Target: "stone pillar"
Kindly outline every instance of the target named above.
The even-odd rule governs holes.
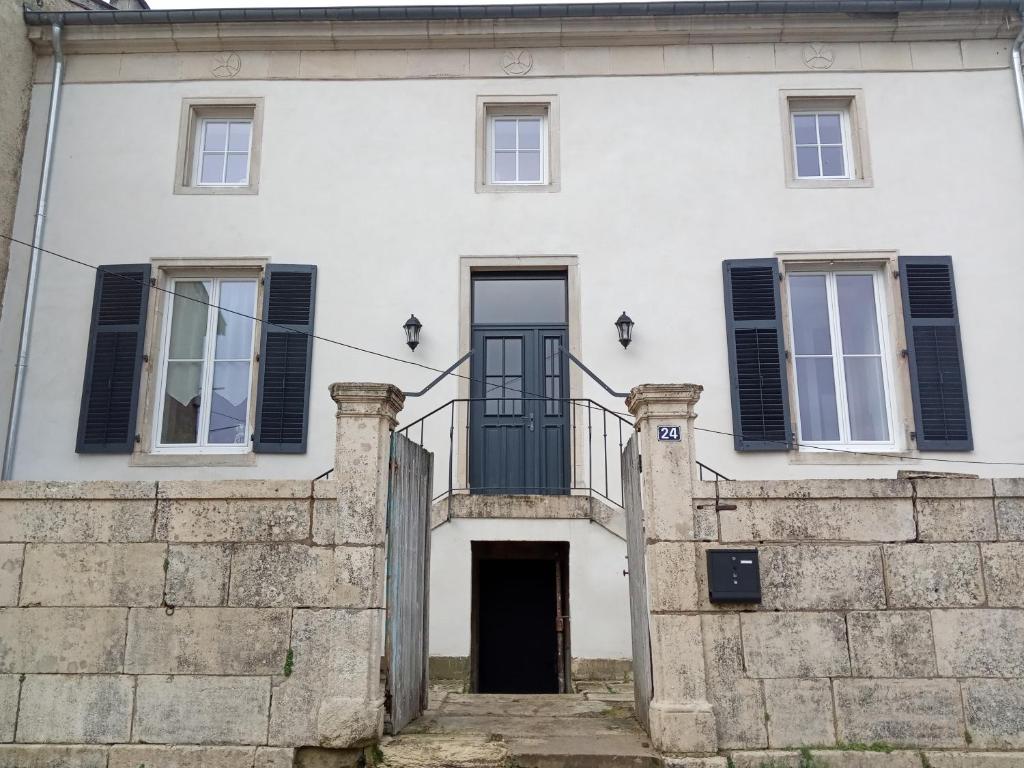
[[[714,714],[707,699],[703,647],[696,582],[697,555],[693,509],[693,489],[695,466],[693,430],[694,408],[703,387],[689,384],[646,384],[634,388],[627,399],[627,407],[635,419],[642,462],[642,486],[646,544],[646,558],[654,695],[649,712],[652,743],[662,752],[712,753],[718,751]],[[678,428],[678,440],[659,439],[660,427]],[[675,437],[670,428],[664,437]]]
[[[320,702],[317,722],[318,740],[323,747],[358,747],[378,740],[382,732],[384,703],[380,679],[380,662],[383,650],[385,573],[384,560],[391,433],[405,400],[401,391],[390,384],[345,382],[331,384],[330,393],[337,406],[336,458],[333,474],[338,494],[338,508],[335,526],[336,563],[353,585],[344,604],[345,637],[334,646],[329,683],[325,687],[331,694]]]

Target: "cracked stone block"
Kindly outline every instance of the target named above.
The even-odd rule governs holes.
[[[738,614],[717,614],[701,615],[708,698],[713,707],[720,749],[754,748],[767,746],[761,689],[757,680],[749,679],[744,672],[739,618]]]

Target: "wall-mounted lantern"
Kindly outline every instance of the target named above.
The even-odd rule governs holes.
[[[411,350],[415,350],[419,343],[420,332],[422,324],[413,313],[403,326],[406,335],[407,343]]]
[[[633,320],[623,311],[619,318],[614,322],[618,332],[619,341],[625,349],[631,342],[632,329],[635,324]]]

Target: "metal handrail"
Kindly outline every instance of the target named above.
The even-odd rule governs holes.
[[[559,350],[565,353],[571,361],[577,365],[580,369],[588,375],[607,392],[612,396],[624,399],[628,397],[628,393],[618,392],[612,389],[580,360],[569,351],[559,344]]]
[[[425,394],[429,391],[437,384],[449,375],[465,361],[474,354],[474,349],[471,349],[461,357],[447,369],[429,383],[426,387],[421,390],[413,392],[406,391],[402,393],[406,397],[419,397]]]

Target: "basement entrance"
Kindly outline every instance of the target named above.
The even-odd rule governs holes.
[[[472,542],[472,593],[471,690],[476,693],[566,693],[570,691],[570,650],[568,598],[568,542]]]

